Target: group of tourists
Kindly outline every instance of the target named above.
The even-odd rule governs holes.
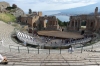
[[[47,45],[48,43],[49,45],[51,44],[55,46],[57,45],[69,45],[69,44],[77,44],[77,43],[83,43],[83,42],[87,42],[91,40],[91,37],[92,35],[87,35],[87,34],[84,34],[84,38],[77,38],[77,39],[74,39],[74,38],[66,38],[66,39],[57,38],[57,37],[50,37],[50,36],[37,36],[38,37],[38,39],[35,37],[30,36],[31,36],[22,32],[17,32],[17,36],[19,40],[23,41],[23,43],[26,46],[26,45],[28,43],[28,44],[34,44],[34,45],[38,45],[36,44],[39,41],[43,44],[43,43]],[[38,40],[38,39],[40,39]],[[41,39],[41,40],[40,40]],[[37,40],[37,41],[36,41]]]

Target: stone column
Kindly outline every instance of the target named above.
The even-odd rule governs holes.
[[[90,27],[91,20],[89,20],[88,27]]]
[[[74,21],[74,31],[76,26],[75,23],[75,19]]]
[[[77,28],[79,23],[77,19]]]
[[[52,25],[52,21],[50,19],[49,23],[50,27]]]
[[[90,26],[89,25],[89,20],[87,20],[86,23],[86,27]]]
[[[53,21],[51,21],[51,25],[53,26]]]
[[[57,25],[57,21],[55,21],[55,25]]]
[[[88,20],[86,28],[88,30],[90,26],[90,20]]]
[[[81,19],[80,21],[79,28],[81,28]]]
[[[70,27],[72,27],[72,20],[70,20]]]

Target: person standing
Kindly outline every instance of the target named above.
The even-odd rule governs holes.
[[[26,41],[24,41],[24,46],[26,46]]]
[[[73,50],[74,51],[71,45],[70,44],[70,49],[69,47],[68,52],[70,52],[72,55]]]
[[[4,46],[3,41],[4,40],[0,40],[0,42],[2,45],[3,46]]]

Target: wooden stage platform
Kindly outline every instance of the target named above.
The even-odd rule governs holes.
[[[48,36],[61,38],[71,38],[76,39],[85,37],[82,35],[79,34],[81,33],[71,32],[67,32],[55,31],[38,31],[38,35],[43,36]]]

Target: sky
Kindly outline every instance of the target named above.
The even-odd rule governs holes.
[[[0,0],[1,1],[5,1],[9,3],[11,4],[9,5],[15,4],[23,10],[25,11],[23,12],[28,12],[29,9],[32,9],[32,11],[44,11],[55,10],[68,9],[78,7],[84,6],[92,4],[94,4],[100,1],[100,0]]]

